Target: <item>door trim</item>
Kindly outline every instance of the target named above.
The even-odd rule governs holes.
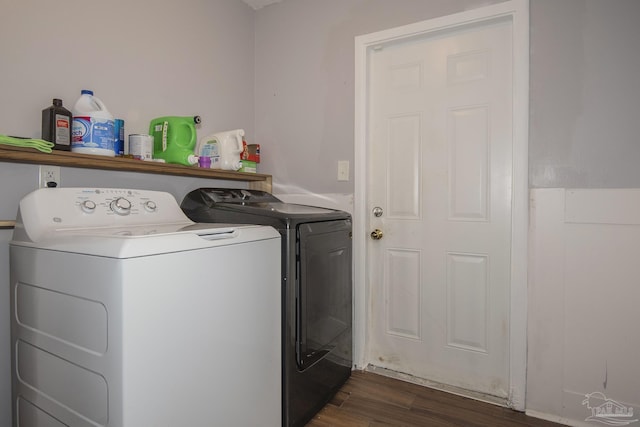
[[[528,222],[528,149],[529,101],[529,0],[513,0],[493,5],[356,37],[355,42],[355,125],[354,134],[355,162],[355,182],[353,228],[354,258],[354,363],[356,368],[363,369],[368,366],[367,351],[370,317],[370,305],[366,253],[368,230],[367,176],[369,159],[367,130],[369,53],[374,47],[447,29],[454,29],[500,18],[511,19],[513,31],[513,130],[514,134],[513,149],[512,214],[511,243],[510,330],[509,335],[510,361],[508,405],[517,410],[525,410],[526,366]]]

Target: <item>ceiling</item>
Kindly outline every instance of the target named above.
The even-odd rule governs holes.
[[[250,6],[255,10],[257,10],[268,5],[280,2],[281,0],[243,0],[244,2]]]

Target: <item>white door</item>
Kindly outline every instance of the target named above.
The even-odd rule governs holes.
[[[369,153],[367,198],[369,231],[381,229],[382,239],[368,239],[367,256],[371,308],[368,359],[371,364],[417,377],[503,398],[509,395],[509,336],[513,121],[512,56],[512,21],[498,20],[432,34],[375,47],[370,54],[368,119]]]

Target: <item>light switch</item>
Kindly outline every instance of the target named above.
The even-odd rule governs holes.
[[[340,181],[349,181],[349,162],[348,160],[344,160],[342,161],[338,161],[338,173],[337,180]]]

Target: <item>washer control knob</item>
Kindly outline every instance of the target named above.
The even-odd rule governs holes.
[[[111,202],[110,207],[112,211],[119,215],[129,215],[131,208],[131,202],[125,198],[119,197]]]
[[[82,210],[86,213],[93,213],[97,207],[96,203],[91,200],[85,200],[81,202],[80,206]]]
[[[157,210],[157,206],[155,202],[150,200],[144,203],[144,208],[149,212],[154,212]]]

